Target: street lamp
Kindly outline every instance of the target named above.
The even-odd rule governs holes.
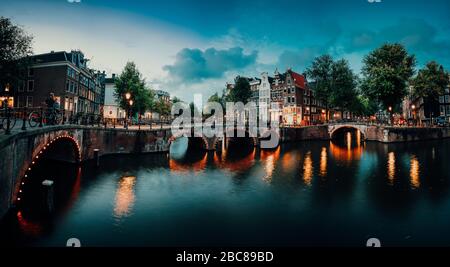
[[[393,110],[392,106],[390,106],[388,107],[389,115],[389,122],[391,126],[393,121],[393,117],[392,112]]]
[[[131,94],[132,93],[129,92],[125,93],[125,98],[127,102],[126,105],[127,103],[127,109],[129,110],[126,110],[125,119],[125,129],[128,129],[128,119],[129,119],[128,117],[131,109],[132,103],[133,105],[133,100],[131,100]]]

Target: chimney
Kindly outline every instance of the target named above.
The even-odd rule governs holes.
[[[112,79],[115,79],[116,74],[114,72],[112,75]]]

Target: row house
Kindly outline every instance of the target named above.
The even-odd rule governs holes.
[[[325,110],[322,104],[314,98],[314,92],[308,83],[305,76],[289,69],[284,73],[280,73],[277,69],[271,78],[267,72],[263,72],[260,78],[246,78],[249,82],[251,93],[250,101],[256,103],[258,110],[258,116],[263,116],[265,120],[277,121],[286,125],[308,125],[312,123],[323,122],[326,118]],[[227,90],[228,94],[234,88],[234,84],[227,84]]]
[[[445,116],[450,123],[450,85],[449,88],[446,89],[444,95],[443,95],[439,97],[440,111],[440,116]]]
[[[102,114],[104,99],[105,85],[104,87],[105,72],[101,72],[92,70],[87,67],[88,60],[84,58],[84,54],[80,51],[74,51],[68,52],[63,51],[36,55],[30,57],[31,64],[28,68],[26,75],[26,79],[21,82],[14,93],[15,103],[15,107],[34,107],[45,106],[45,101],[49,96],[53,92],[61,108],[72,113],[87,113]]]
[[[305,75],[300,74],[289,69],[283,74],[281,74],[276,70],[274,80],[272,84],[271,97],[271,118],[274,119],[278,118],[283,124],[290,125],[308,125],[310,124],[325,121],[325,115],[322,103],[314,98],[314,92],[308,84]]]

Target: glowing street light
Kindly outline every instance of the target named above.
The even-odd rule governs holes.
[[[126,100],[130,100],[131,96],[131,93],[127,92],[125,95]]]

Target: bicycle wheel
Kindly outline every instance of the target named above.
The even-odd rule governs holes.
[[[1,127],[5,130],[6,130],[8,126],[7,124],[8,122],[7,118],[1,118],[1,123],[0,121]],[[14,118],[10,118],[10,122],[9,129],[13,129],[14,128],[16,123],[16,119]]]
[[[29,126],[33,128],[40,124],[40,119],[41,121],[40,114],[38,112],[34,111],[32,112],[31,112],[28,118]]]

